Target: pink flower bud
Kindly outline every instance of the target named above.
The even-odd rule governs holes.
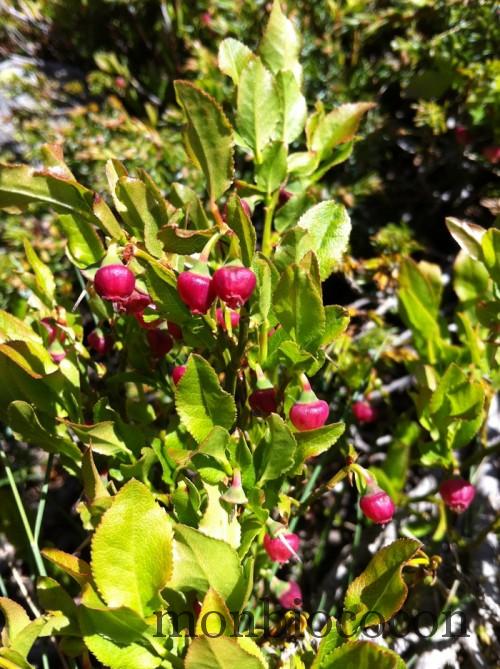
[[[183,376],[186,371],[187,367],[186,365],[178,365],[180,366],[175,366],[172,371],[172,379],[175,385],[177,385]]]
[[[394,514],[395,508],[394,502],[387,493],[374,484],[370,484],[365,495],[360,500],[359,504],[361,509],[365,516],[377,524],[385,524],[391,521]]]
[[[474,486],[467,481],[461,478],[452,478],[442,482],[440,486],[440,494],[447,507],[456,513],[463,513],[470,505],[474,499],[476,490]]]
[[[302,592],[300,586],[294,581],[289,581],[288,585],[288,589],[279,597],[279,602],[282,607],[286,609],[300,609],[302,606]]]
[[[231,308],[238,308],[245,304],[252,294],[256,284],[256,277],[252,270],[245,267],[231,266],[227,266],[219,269],[214,273],[213,282],[215,294]]]
[[[204,275],[189,271],[185,271],[180,274],[178,278],[177,287],[179,295],[184,303],[188,306],[192,313],[198,315],[207,313],[216,296],[213,287],[213,281],[210,276]]]
[[[368,400],[363,400],[354,402],[352,406],[352,412],[356,420],[361,423],[371,423],[377,420],[378,414],[377,410],[374,408]]]
[[[96,291],[99,296],[106,300],[120,302],[130,297],[135,287],[135,276],[126,266],[119,264],[111,264],[102,267],[97,271],[94,280],[94,286]]]
[[[265,535],[263,543],[265,549],[270,559],[275,562],[285,563],[299,550],[300,540],[297,534],[292,533],[280,535],[286,541],[282,541],[279,534],[277,537],[273,538],[268,534]],[[293,550],[289,550],[291,546]]]

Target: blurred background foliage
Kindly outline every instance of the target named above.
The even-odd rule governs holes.
[[[500,118],[500,77],[498,4],[491,0],[287,0],[287,11],[301,28],[306,96],[329,108],[346,101],[374,101],[377,105],[363,129],[367,141],[360,142],[349,160],[325,176],[323,197],[337,197],[349,207],[353,218],[352,254],[358,258],[396,250],[392,247],[416,237],[433,259],[442,262],[455,247],[444,225],[445,215],[466,218],[488,227],[499,211],[498,177]],[[99,190],[104,184],[104,161],[116,155],[132,170],[143,167],[167,194],[171,181],[184,181],[198,188],[199,174],[182,166],[183,150],[180,138],[181,115],[175,103],[172,81],[179,77],[193,79],[225,105],[230,104],[228,80],[217,69],[217,48],[223,37],[234,36],[254,48],[270,7],[263,0],[162,0],[0,0],[0,161],[37,161],[42,142],[63,142],[66,159],[77,178]],[[40,209],[36,219],[25,218],[22,232],[16,219],[7,219],[1,234],[0,279],[19,269],[15,252],[27,226],[37,238],[44,235]],[[403,226],[404,234],[377,234],[388,225]],[[15,292],[11,286],[1,290],[4,304]]]

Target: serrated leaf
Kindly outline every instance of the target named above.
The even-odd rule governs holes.
[[[89,446],[85,452],[82,459],[82,475],[84,491],[87,498],[90,502],[103,497],[109,497],[109,493],[106,488],[95,465],[92,453],[92,448]]]
[[[256,181],[258,186],[269,195],[278,189],[283,181],[286,179],[287,171],[287,150],[283,142],[271,142],[264,150],[262,156],[262,162],[258,167],[256,173]]]
[[[159,231],[158,236],[162,243],[166,253],[173,253],[181,255],[190,255],[201,252],[207,242],[213,235],[214,231],[209,229],[203,230],[187,230],[176,225],[168,224]]]
[[[408,539],[399,539],[378,551],[370,561],[365,571],[349,585],[344,602],[344,609],[351,613],[344,625],[345,631],[349,634],[357,631],[365,615],[370,612],[377,612],[376,620],[364,621],[372,624],[390,620],[395,613],[400,610],[406,599],[408,591],[407,585],[402,577],[402,570],[405,565],[415,554],[421,545],[419,541]]]
[[[177,324],[181,324],[191,319],[191,314],[180,298],[176,286],[176,279],[174,273],[157,264],[147,266],[145,275],[145,279],[148,290],[156,305],[159,314],[167,317]]]
[[[406,665],[402,659],[394,652],[386,648],[367,641],[349,641],[327,655],[319,665],[314,665],[314,669],[406,669]]]
[[[99,195],[95,193],[93,204],[93,212],[96,219],[96,224],[115,241],[123,242],[126,240],[126,236],[114,214],[104,199]]]
[[[255,251],[256,241],[256,235],[255,230],[250,219],[247,215],[241,204],[240,198],[233,192],[230,197],[227,204],[227,224],[236,234],[239,241],[242,261],[245,266],[250,267],[252,263]]]
[[[226,509],[221,504],[220,500],[221,494],[217,485],[211,485],[205,484],[208,499],[205,511],[199,523],[199,530],[208,536],[224,541],[237,550],[240,544],[241,527],[235,514],[231,519]]]
[[[300,47],[301,47],[299,35],[292,22],[282,12],[280,0],[274,0],[270,17],[261,42],[259,46],[259,52],[263,60],[272,72],[276,73],[281,70],[291,70],[299,83],[302,77],[302,69],[299,62]]]
[[[83,587],[91,578],[91,573],[90,566],[84,561],[70,554],[55,548],[46,548],[42,550],[43,556],[61,569],[77,581]]]
[[[321,293],[309,274],[298,265],[293,264],[282,273],[274,294],[274,311],[285,331],[305,350],[311,351],[316,350],[324,335],[325,321],[325,316]]]
[[[35,284],[38,296],[46,305],[50,307],[54,305],[54,299],[56,286],[54,277],[50,267],[43,263],[34,250],[27,238],[23,240],[26,256],[29,264],[35,275]]]
[[[203,440],[217,424],[229,430],[236,419],[236,407],[233,397],[221,388],[219,381],[215,372],[206,360],[197,354],[192,354],[189,359],[186,371],[180,384],[176,387],[175,398],[177,411],[181,421],[191,435],[199,442]]]
[[[254,259],[252,268],[257,278],[257,284],[256,289],[252,303],[253,308],[262,321],[266,320],[269,316],[271,310],[273,286],[273,271],[269,260],[263,256],[259,256]]]
[[[234,607],[238,610],[241,603],[241,594],[239,590],[239,585],[241,577],[241,568],[239,558],[235,550],[227,542],[207,536],[201,532],[185,525],[178,524],[175,528],[174,557],[174,565],[173,578],[169,585],[170,588],[188,591],[193,589],[204,596],[210,587],[218,592],[230,608]]]
[[[112,421],[104,421],[93,424],[81,424],[65,421],[65,423],[78,437],[86,446],[91,446],[94,451],[101,454],[111,456],[125,455],[128,461],[131,455],[130,451],[116,430],[116,424]]]
[[[227,637],[219,637],[213,638],[205,637],[201,637],[194,640],[189,648],[185,663],[186,669],[236,669],[265,669],[265,666],[260,658],[253,655],[243,649],[236,639],[232,639]]]
[[[8,424],[15,433],[21,436],[23,440],[34,445],[39,446],[50,453],[58,454],[62,454],[66,456],[75,463],[80,463],[82,456],[80,450],[70,439],[64,439],[53,433],[45,429],[42,425],[33,407],[26,402],[19,400],[9,404],[7,412],[7,416]]]
[[[187,123],[185,138],[188,144],[187,148],[189,154],[201,168],[207,181],[207,187],[211,200],[217,200],[230,186],[234,176],[233,153],[233,131],[230,124],[221,108],[213,98],[189,82],[177,80],[174,84],[178,104],[183,108]]]
[[[0,344],[6,342],[17,341],[30,342],[41,345],[43,342],[42,338],[29,326],[21,320],[4,310],[0,310]]]
[[[460,250],[454,262],[453,285],[454,289],[460,300],[464,302],[469,301],[479,302],[488,292],[489,274],[485,266],[481,263],[474,260],[467,252]]]
[[[308,236],[300,247],[303,255],[310,250],[314,251],[318,258],[321,277],[323,281],[328,278],[339,262],[347,249],[351,228],[350,218],[344,206],[330,200],[322,202],[314,206],[303,214],[298,223],[298,227],[308,232]]]
[[[211,225],[198,195],[189,187],[179,183],[173,183],[170,195],[171,200],[174,205],[180,207],[185,207],[186,215],[186,220],[188,225],[192,221],[196,229],[201,230],[211,227]]]
[[[159,230],[170,222],[165,201],[158,194],[149,184],[139,179],[123,176],[118,179],[115,192],[122,205],[120,212],[121,216],[133,235],[144,242],[147,250],[154,256],[160,258],[163,252],[162,244],[158,237]]]
[[[278,121],[279,115],[279,102],[273,76],[263,65],[261,60],[255,57],[247,63],[241,74],[237,97],[236,121],[238,133],[247,146],[254,152],[257,162],[261,162],[261,153],[270,140]]]
[[[335,444],[345,431],[345,424],[341,422],[327,424],[319,429],[293,433],[297,442],[297,453],[296,460],[297,464],[301,464],[311,457],[315,457],[328,450],[331,446]]]
[[[314,200],[306,193],[300,193],[296,194],[293,194],[289,201],[278,209],[275,216],[274,223],[275,229],[279,232],[283,232],[296,225],[301,216],[314,204]]]
[[[2,631],[2,644],[9,647],[21,631],[30,623],[30,619],[24,608],[14,601],[5,597],[0,597],[0,607],[5,619],[5,626]]]
[[[500,230],[495,228],[491,228],[483,235],[481,244],[483,260],[493,280],[500,286]]]
[[[234,84],[238,85],[240,76],[242,71],[249,60],[253,55],[250,49],[243,43],[233,38],[226,38],[221,43],[219,47],[218,58],[219,69],[233,80]]]
[[[58,222],[67,240],[70,256],[77,266],[81,268],[85,268],[90,265],[98,264],[103,258],[105,254],[105,250],[92,224],[85,218],[77,214],[63,214],[58,217]]]
[[[299,137],[304,129],[307,116],[307,106],[305,98],[302,93],[298,81],[292,72],[285,70],[277,72],[276,79],[276,86],[280,107],[279,119],[276,134],[285,144],[290,144]]]
[[[196,636],[202,636],[205,634],[212,638],[219,636],[232,636],[234,629],[233,619],[223,599],[214,589],[210,588],[204,598],[202,604],[201,609],[196,622]]]
[[[348,103],[342,105],[325,115],[320,115],[316,123],[312,132],[308,133],[308,149],[316,153],[320,161],[328,158],[332,150],[338,145],[352,140],[358,129],[361,120],[368,110],[372,109],[375,105],[372,103]]]
[[[294,463],[296,454],[297,444],[293,434],[281,417],[276,414],[271,414],[267,421],[269,431],[259,445],[255,453],[255,460],[257,465],[258,481],[258,485],[262,486],[265,482],[276,479],[283,475],[291,469]]]
[[[149,615],[161,606],[160,592],[170,580],[172,573],[172,526],[166,513],[156,502],[150,491],[141,483],[132,479],[121,489],[113,500],[113,504],[104,515],[94,535],[92,542],[92,558],[91,562],[92,574],[98,589],[108,606],[113,607],[127,607],[143,616]]]
[[[482,258],[481,242],[486,230],[480,226],[469,222],[452,217],[447,217],[445,221],[449,231],[452,236],[462,249],[471,256],[474,260],[478,260]]]
[[[69,213],[82,215],[90,220],[94,218],[92,207],[93,201],[93,193],[75,181],[65,177],[58,168],[49,168],[45,170],[37,170],[25,165],[0,165],[0,208],[22,208],[33,202],[40,202],[44,203],[60,213]]]
[[[339,337],[347,328],[350,321],[350,317],[348,311],[343,307],[335,305],[327,305],[325,308],[325,333],[322,342],[323,345],[329,345]]]

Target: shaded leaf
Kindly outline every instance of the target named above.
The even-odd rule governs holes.
[[[344,609],[351,613],[344,625],[345,631],[349,634],[357,631],[361,623],[370,624],[377,624],[383,621],[388,621],[402,606],[406,599],[408,591],[407,585],[402,577],[402,570],[405,565],[415,554],[421,545],[419,541],[408,539],[399,539],[378,551],[370,561],[365,571],[349,585],[344,602]],[[379,615],[363,620],[366,615],[375,611]]]
[[[233,156],[233,132],[230,124],[217,102],[210,96],[189,82],[177,80],[174,84],[177,100],[184,111],[187,123],[185,138],[189,155],[202,170],[206,178],[208,191],[211,199],[216,200],[229,188],[232,182],[234,173]]]
[[[236,417],[236,408],[233,397],[221,388],[219,381],[215,372],[208,362],[198,355],[194,354],[189,357],[186,371],[180,384],[176,387],[175,398],[177,411],[182,423],[194,438],[199,442],[203,440],[216,425],[230,430]]]

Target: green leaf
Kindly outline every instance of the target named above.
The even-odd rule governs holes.
[[[0,208],[22,208],[33,202],[43,202],[59,213],[67,213],[78,214],[92,220],[94,219],[93,208],[93,193],[75,181],[62,176],[58,168],[49,168],[45,170],[37,170],[25,165],[0,165]]]
[[[243,649],[240,643],[243,638],[237,640],[222,636],[217,638],[201,637],[195,639],[190,646],[186,658],[185,665],[186,669],[236,669],[265,669],[266,666],[260,658]]]
[[[303,213],[313,205],[314,200],[306,193],[293,194],[287,203],[278,209],[274,221],[274,227],[279,232],[283,232],[296,224]]]
[[[170,194],[171,201],[176,206],[185,208],[186,214],[186,220],[188,225],[192,221],[196,229],[201,230],[209,228],[211,226],[199,197],[191,188],[179,183],[175,183],[171,185],[173,189]]]
[[[175,392],[176,408],[181,421],[191,435],[199,442],[203,440],[217,424],[229,430],[232,426],[236,417],[236,408],[233,397],[221,388],[217,375],[209,363],[196,353],[189,357],[186,371]]]
[[[240,198],[234,193],[232,193],[227,204],[227,224],[236,234],[239,241],[242,261],[245,266],[251,267],[255,251],[256,241],[256,235],[255,230],[250,219],[247,215],[241,204]]]
[[[258,485],[262,486],[266,481],[275,480],[291,469],[295,460],[295,452],[297,448],[297,444],[293,434],[281,417],[276,414],[272,414],[267,420],[269,431],[261,441],[255,453],[255,458],[258,474]]]
[[[309,458],[317,456],[326,451],[336,443],[345,430],[345,424],[341,422],[328,424],[318,429],[294,433],[298,448],[297,451],[296,463],[301,464]]]
[[[16,434],[20,435],[23,440],[27,442],[40,447],[50,453],[57,454],[62,454],[68,457],[72,461],[76,463],[80,463],[82,456],[80,450],[70,439],[64,439],[53,433],[45,429],[42,425],[33,407],[26,402],[20,400],[9,403],[7,414],[7,420],[10,427]]]
[[[343,307],[335,305],[327,305],[325,308],[325,333],[322,342],[323,345],[328,345],[335,341],[347,328],[350,321],[350,317],[348,311]]]
[[[85,495],[90,502],[103,497],[109,497],[109,494],[94,463],[91,446],[89,446],[85,452],[82,459],[82,476]]]
[[[115,241],[122,242],[126,241],[126,236],[114,214],[104,199],[99,195],[95,193],[93,205],[93,212],[96,219],[96,224]]]
[[[321,115],[315,124],[312,132],[308,134],[308,149],[316,153],[320,161],[329,157],[333,149],[338,145],[352,140],[356,133],[362,118],[368,110],[372,109],[375,105],[372,103],[366,103],[348,103],[342,105],[325,115]]]
[[[258,255],[255,259],[252,267],[257,279],[256,289],[253,300],[253,308],[260,317],[261,321],[266,320],[269,316],[271,310],[273,286],[273,270],[276,272],[275,268],[272,269],[271,262],[266,257]]]
[[[218,636],[232,636],[234,631],[234,621],[224,601],[221,597],[214,589],[210,588],[204,598],[202,604],[201,609],[196,622],[196,636],[203,636],[205,632],[210,638],[214,638]]]
[[[462,249],[475,260],[482,259],[482,249],[481,245],[483,237],[487,230],[475,224],[452,217],[447,217],[445,221],[449,231],[452,236]]]
[[[0,343],[15,341],[30,342],[36,344],[42,344],[43,340],[34,330],[21,320],[4,310],[0,310]]]
[[[496,284],[500,285],[500,230],[491,227],[483,236],[481,244],[484,262],[492,278]]]
[[[324,335],[325,323],[325,315],[320,290],[308,273],[298,265],[293,264],[282,273],[274,294],[274,310],[276,315],[286,332],[298,343],[300,347],[310,351],[317,349]]]
[[[49,266],[42,262],[34,250],[27,238],[23,240],[26,255],[28,262],[34,273],[36,290],[38,296],[47,306],[52,307],[54,304],[55,290],[56,288],[54,276]]]
[[[309,232],[308,237],[304,239],[304,243],[301,247],[304,256],[307,251],[312,250],[317,254],[320,268],[321,280],[327,279],[340,261],[347,248],[351,229],[351,223],[345,207],[330,200],[322,202],[314,206],[303,214],[298,223],[298,227]]]
[[[462,250],[458,254],[454,262],[453,287],[459,298],[462,302],[473,301],[476,303],[488,293],[489,276],[488,271],[483,264],[475,260],[466,252]]]
[[[230,516],[228,512],[222,505],[220,501],[221,494],[218,485],[210,485],[206,484],[205,487],[207,494],[207,506],[203,515],[199,523],[199,530],[208,536],[225,541],[236,550],[239,548],[241,536],[241,528],[236,515]]]
[[[349,586],[344,601],[344,609],[351,614],[344,624],[344,630],[348,634],[358,631],[361,623],[368,625],[390,620],[403,605],[406,599],[408,591],[407,585],[402,577],[402,570],[405,565],[415,554],[421,545],[419,541],[407,539],[399,539],[377,552],[361,575],[356,578]],[[362,620],[371,611],[372,615],[369,619]],[[373,616],[374,611],[378,612],[378,616]]]
[[[406,669],[406,665],[402,659],[394,652],[386,648],[367,641],[357,641],[346,643],[337,648],[327,655],[319,665],[314,665],[314,669]]]
[[[112,421],[104,421],[90,425],[84,424],[79,424],[66,421],[65,423],[78,437],[86,446],[91,446],[94,452],[105,455],[112,456],[125,455],[127,460],[130,460],[131,452],[117,432],[115,423]]]
[[[279,119],[279,102],[273,76],[263,65],[259,58],[252,58],[242,72],[238,89],[236,119],[238,133],[248,147],[254,152],[257,162],[261,162],[261,153],[270,140]]]
[[[276,73],[281,70],[291,70],[299,83],[302,75],[302,69],[299,62],[300,46],[300,38],[293,24],[282,12],[280,0],[274,0],[270,18],[265,30],[262,40],[259,46],[259,52],[263,60],[272,72]]]
[[[438,358],[442,339],[437,318],[440,304],[440,298],[432,284],[431,280],[411,258],[405,258],[401,263],[399,276],[400,288],[398,295],[400,312],[404,321],[413,332],[418,350],[425,353],[431,363],[435,363]]]
[[[184,111],[187,123],[185,138],[187,145],[187,151],[192,160],[201,168],[207,181],[207,187],[211,200],[217,200],[230,186],[234,176],[233,153],[233,131],[229,122],[217,102],[210,96],[189,82],[177,80],[174,84],[177,100]]]
[[[457,364],[452,363],[447,369],[430,399],[424,415],[430,414],[431,426],[435,426],[438,430],[442,444],[447,446],[449,450],[460,448],[468,444],[480,428],[485,417],[484,413],[485,393],[481,383],[469,378]]]
[[[0,647],[0,669],[36,669],[33,665],[28,663],[19,653],[10,648]]]
[[[163,315],[174,322],[181,325],[192,318],[190,312],[180,298],[176,286],[176,279],[174,274],[159,264],[154,264],[147,267],[145,275],[145,279],[148,290],[158,309],[159,315]]]
[[[155,257],[161,257],[163,252],[162,244],[158,237],[158,230],[168,224],[169,218],[166,203],[149,184],[138,179],[125,176],[121,176],[116,185],[116,194],[123,206],[120,210],[120,214],[134,236],[144,241],[147,250]]]
[[[156,502],[150,491],[141,483],[131,479],[117,494],[110,509],[105,513],[92,541],[92,574],[98,589],[109,607],[128,607],[143,616],[150,614],[161,606],[160,592],[170,580],[172,573],[172,526],[166,513]]]
[[[234,84],[238,85],[241,73],[247,63],[253,55],[250,49],[244,44],[233,38],[226,38],[221,43],[219,47],[218,58],[218,64],[221,71],[232,79]]]
[[[5,597],[0,597],[0,608],[5,618],[5,626],[2,632],[2,644],[6,646],[12,646],[19,633],[29,625],[30,619],[24,608],[12,600]]]
[[[82,216],[77,214],[63,214],[58,217],[58,221],[67,240],[69,253],[72,260],[78,267],[84,268],[90,265],[98,264],[103,258],[105,254],[105,250],[94,228],[90,222]]]
[[[276,74],[276,85],[280,108],[279,118],[277,130],[277,136],[286,144],[290,144],[300,136],[304,128],[307,115],[307,107],[305,98],[302,93],[298,82],[292,72],[282,70]]]
[[[158,236],[162,243],[165,252],[183,255],[189,255],[201,252],[207,242],[213,235],[214,231],[209,229],[205,230],[188,230],[172,224],[168,224],[159,231]]]
[[[84,561],[70,554],[55,548],[46,548],[42,550],[43,556],[69,575],[82,586],[89,582],[91,575],[90,566]]]
[[[173,578],[169,585],[170,588],[185,591],[195,590],[204,597],[210,587],[217,591],[226,602],[229,607],[239,609],[241,602],[241,595],[239,586],[241,577],[241,568],[239,558],[235,550],[227,543],[221,540],[210,537],[199,531],[185,525],[178,524],[175,528],[174,557],[174,563]]]
[[[38,601],[44,610],[50,612],[61,612],[69,618],[74,618],[78,607],[70,596],[55,579],[48,577],[40,577],[37,582],[37,595]]]
[[[262,163],[257,167],[256,179],[257,185],[264,191],[269,194],[277,190],[286,178],[287,172],[287,150],[285,144],[281,142],[271,142],[264,150],[262,156]]]

